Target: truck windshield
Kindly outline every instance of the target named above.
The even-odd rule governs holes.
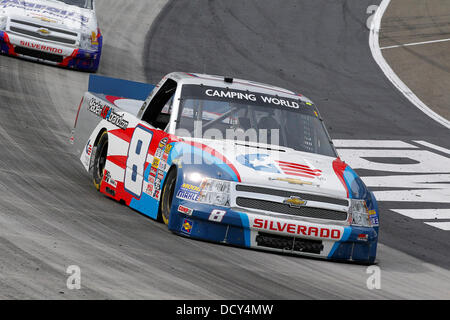
[[[336,157],[335,151],[330,141],[329,136],[314,106],[301,100],[253,92],[228,89],[224,88],[192,85],[184,85],[182,89],[179,113],[177,123],[177,135],[188,137],[247,141],[253,143],[286,147],[301,151]]]

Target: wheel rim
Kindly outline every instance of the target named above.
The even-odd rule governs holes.
[[[97,175],[100,179],[100,182],[103,176],[103,172],[105,167],[107,154],[107,143],[105,143],[101,146],[100,155],[97,161]]]
[[[108,145],[108,141],[106,133],[103,133],[101,137],[99,142],[97,152],[96,150],[95,155],[93,167],[93,182],[97,190],[100,190],[101,183],[103,178],[104,170],[106,164]]]

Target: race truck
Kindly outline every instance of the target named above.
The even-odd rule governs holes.
[[[69,68],[92,72],[97,71],[100,61],[103,38],[97,23],[94,0],[26,0],[0,0],[0,53]]]
[[[379,212],[376,199],[358,176],[338,155],[314,103],[300,94],[281,88],[255,82],[211,75],[176,72],[167,75],[155,86],[147,84],[91,75],[88,90],[84,95],[79,106],[71,139],[76,155],[92,178],[94,186],[102,193],[152,218],[165,223],[172,232],[187,237],[244,247],[335,260],[343,260],[369,264],[375,262],[379,227]]]

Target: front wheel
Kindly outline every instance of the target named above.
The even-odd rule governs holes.
[[[103,178],[107,155],[108,145],[108,138],[107,131],[104,131],[100,137],[97,146],[96,151],[94,157],[92,172],[93,178],[93,183],[97,190],[100,190],[100,185]]]
[[[163,186],[160,203],[159,211],[157,220],[163,222],[167,225],[169,224],[170,213],[176,184],[177,176],[177,171],[175,167],[172,167],[169,171],[166,177],[166,180]]]

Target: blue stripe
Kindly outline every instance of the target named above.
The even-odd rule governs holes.
[[[242,226],[243,226],[245,245],[246,247],[250,247],[250,238],[251,234],[249,224],[249,220],[247,214],[239,212],[239,217],[240,215]]]
[[[336,242],[335,243],[332,248],[328,256],[328,258],[332,258],[332,257],[334,253],[341,243],[347,241],[351,235],[352,229],[351,227],[345,227],[344,230],[344,234],[340,240]]]
[[[89,79],[89,83],[88,90],[90,92],[113,96],[126,98],[140,100],[145,100],[154,88],[154,85],[143,83],[130,81],[126,80],[107,77],[96,75],[90,75]]]

